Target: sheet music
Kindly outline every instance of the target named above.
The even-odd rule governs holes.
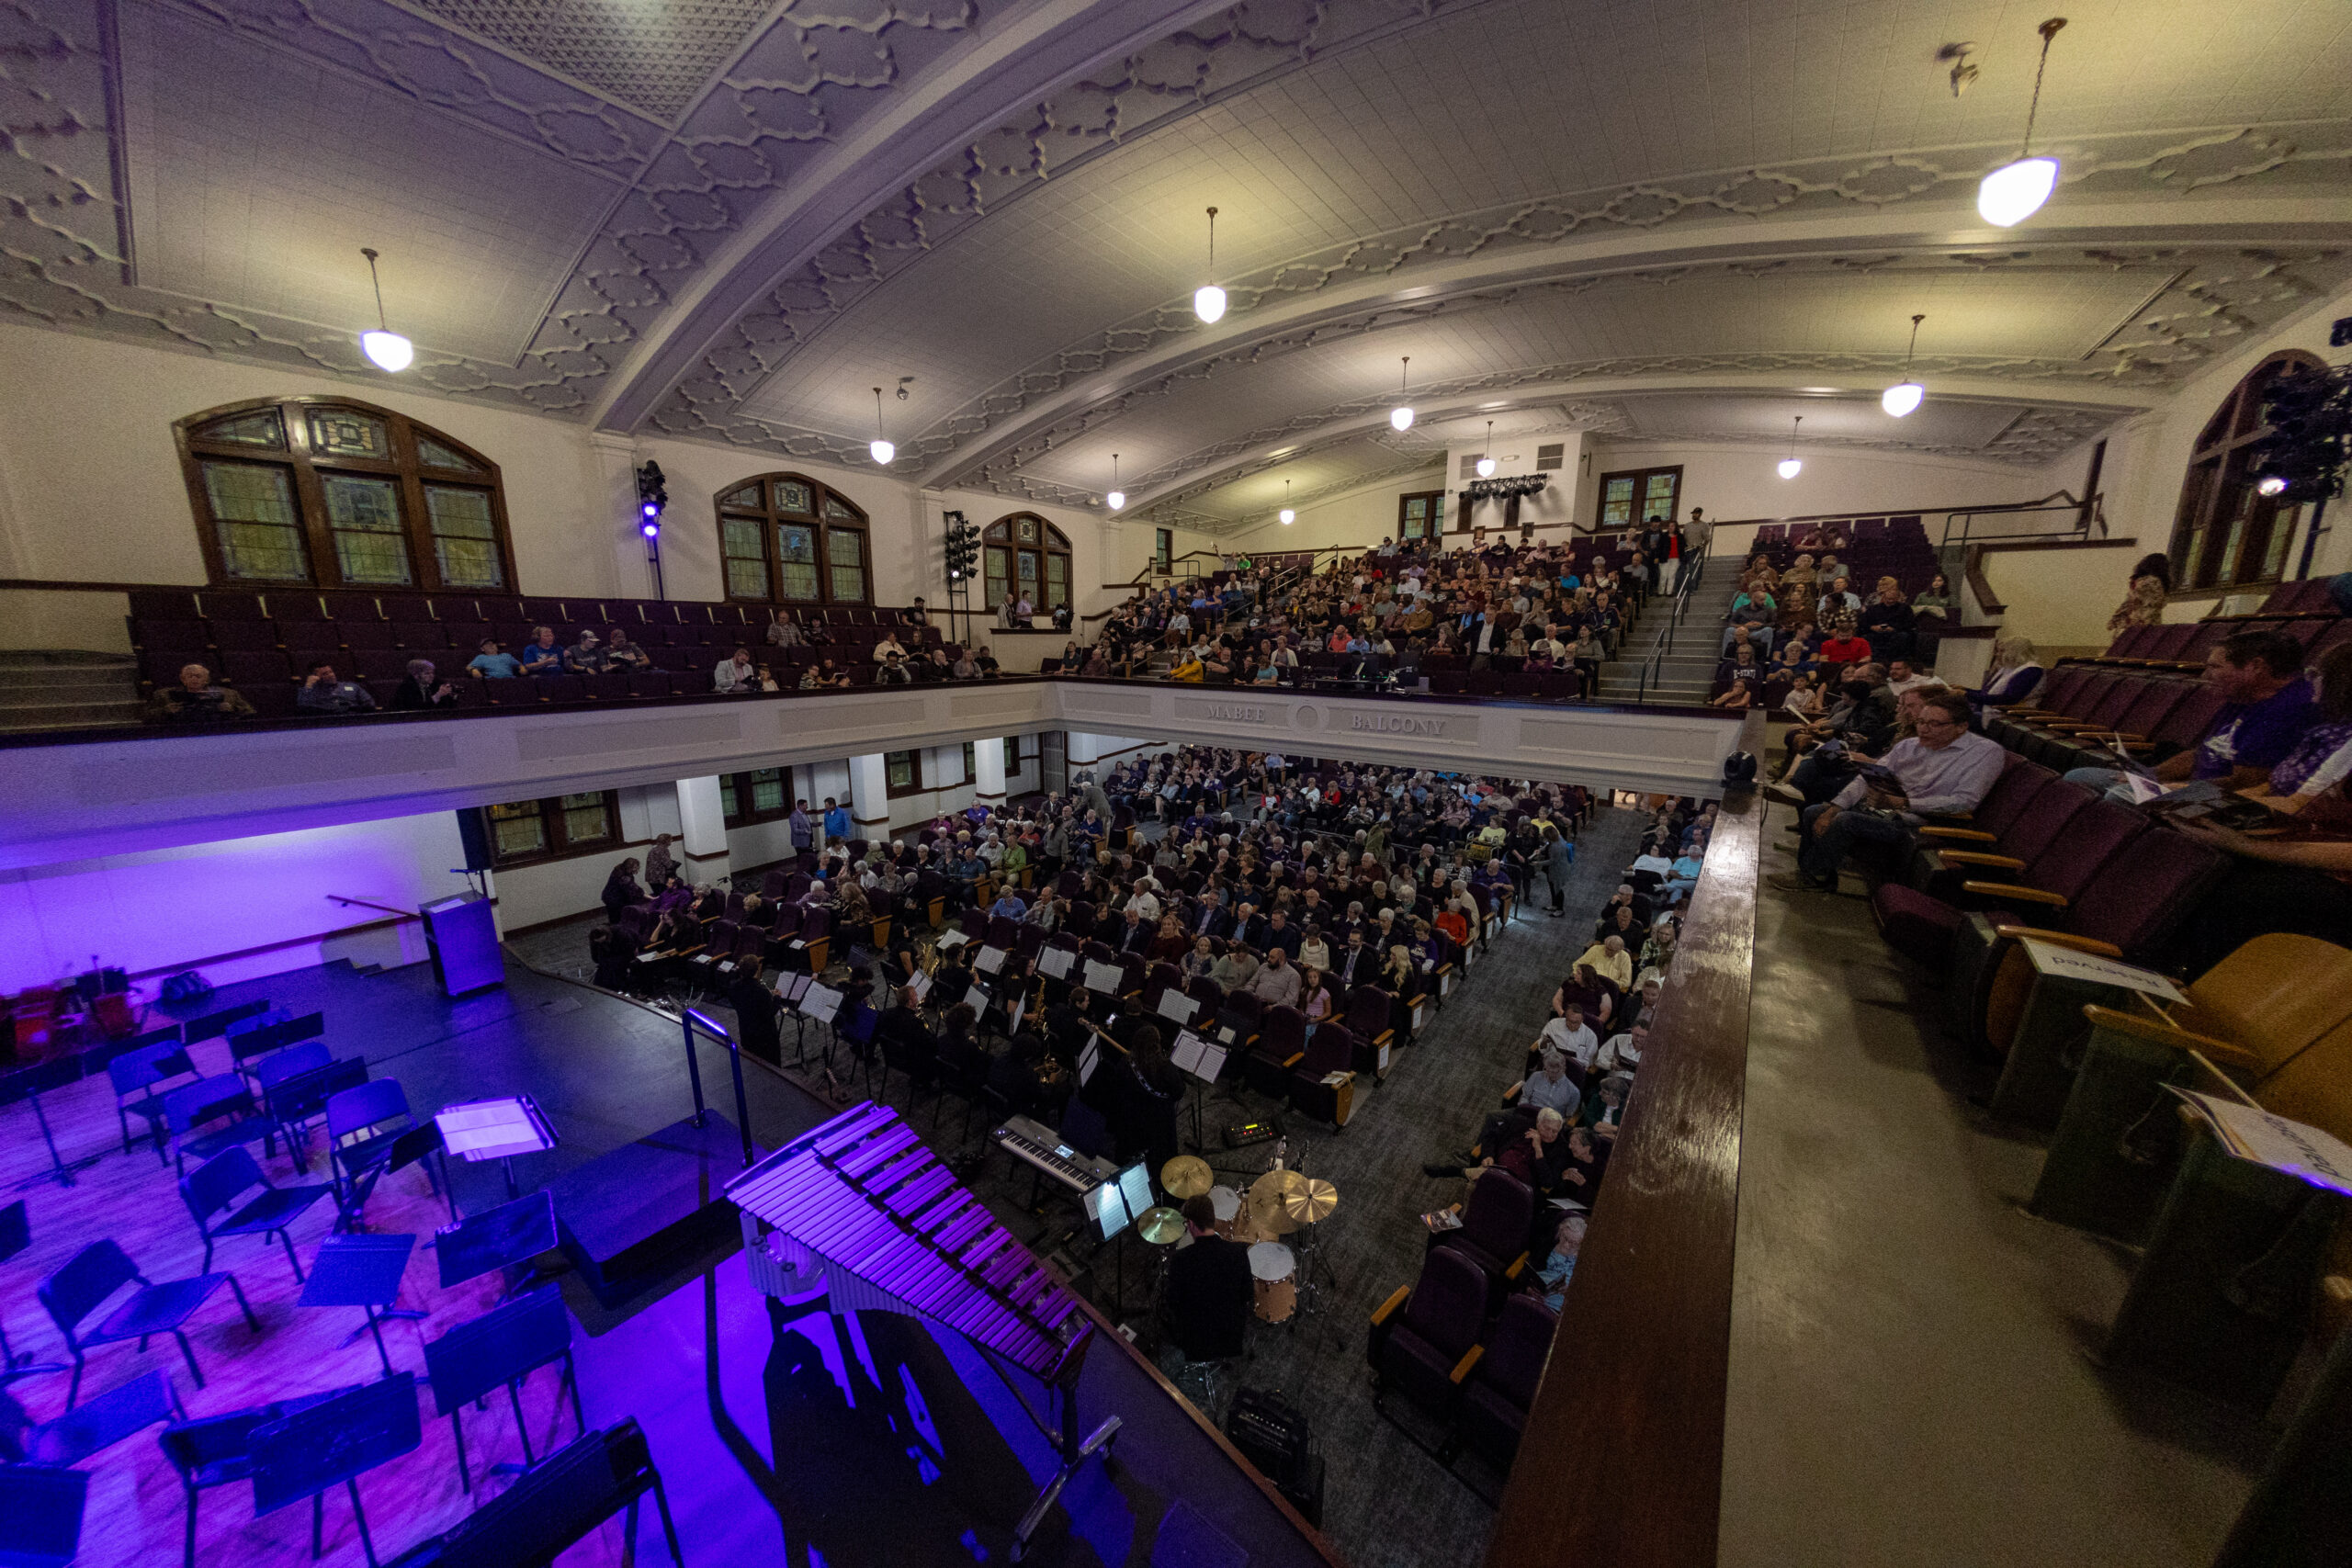
[[[1016,992],[1009,1009],[1007,1031],[1008,1034],[1019,1032],[1028,1002],[1028,994],[1024,989]]]
[[[1067,977],[1077,955],[1067,950],[1049,946],[1041,950],[1038,958],[1038,969],[1045,975],[1057,979]]]
[[[775,987],[775,995],[788,1006],[797,1006],[812,982],[812,976],[803,973],[780,976]]]
[[[448,1107],[435,1115],[448,1151],[476,1161],[526,1152],[537,1152],[548,1147],[524,1102],[518,1099],[504,1099]]]
[[[908,984],[915,992],[919,1003],[927,1000],[933,985],[932,975],[928,972],[916,969]]]
[[[981,973],[990,975],[997,974],[1003,964],[1008,955],[1004,951],[989,946],[983,945],[975,956],[974,967]]]
[[[823,985],[813,983],[807,987],[800,1001],[799,1010],[806,1016],[829,1024],[832,1021],[842,999],[842,993]]]
[[[1182,1070],[1207,1083],[1213,1084],[1218,1079],[1228,1054],[1226,1048],[1185,1030],[1181,1031],[1170,1059]]]
[[[944,952],[972,940],[959,929],[951,929],[940,936],[936,943],[938,950]]]
[[[1080,1052],[1079,1059],[1079,1080],[1081,1087],[1088,1084],[1100,1061],[1100,1050],[1099,1042],[1090,1037]]]
[[[1089,958],[1084,964],[1084,984],[1089,990],[1106,996],[1117,996],[1125,978],[1124,971],[1116,965],[1109,964]]]
[[[970,987],[963,999],[965,1005],[972,1007],[976,1014],[985,1015],[990,1000],[989,992],[977,983]]]
[[[1199,1005],[1186,993],[1171,987],[1161,994],[1156,1009],[1157,1013],[1182,1025],[1189,1024]]]

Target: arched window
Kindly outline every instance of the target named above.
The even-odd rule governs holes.
[[[299,397],[235,403],[179,420],[175,431],[211,583],[297,583],[325,588],[385,587],[435,591],[513,588],[513,557],[498,467],[469,447],[397,412],[348,400]]]
[[[1039,611],[1047,613],[1071,604],[1071,555],[1068,538],[1057,528],[1034,513],[1015,513],[989,525],[982,533],[982,545],[986,608],[992,613],[1009,598],[1025,595]]]
[[[2184,479],[2169,552],[2177,589],[2194,589],[2278,580],[2301,508],[2258,493],[2251,473],[2254,444],[2269,432],[2262,418],[2265,399],[2279,377],[2309,369],[2325,370],[2325,364],[2310,355],[2291,350],[2267,357],[2230,392],[2200,434]]]
[[[845,498],[805,475],[774,472],[745,480],[717,495],[716,502],[727,597],[734,602],[870,604],[866,515]]]

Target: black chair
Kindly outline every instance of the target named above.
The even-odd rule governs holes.
[[[356,1230],[363,1224],[366,1203],[382,1179],[413,1165],[423,1165],[433,1194],[448,1201],[453,1224],[457,1219],[453,1196],[444,1176],[436,1176],[433,1156],[444,1154],[445,1143],[438,1122],[430,1120],[393,1136],[377,1157],[349,1178],[339,1201],[339,1226]]]
[[[89,1348],[127,1340],[143,1341],[151,1336],[167,1332],[177,1341],[199,1390],[205,1382],[182,1325],[225,1282],[233,1292],[250,1328],[258,1336],[261,1327],[233,1275],[222,1271],[158,1283],[149,1280],[113,1240],[103,1240],[88,1245],[38,1286],[37,1294],[66,1342],[74,1362],[66,1408],[74,1407]],[[92,1330],[85,1333],[84,1323],[126,1285],[140,1287]]]
[[[28,1464],[0,1465],[0,1561],[17,1568],[64,1568],[77,1553],[90,1474],[83,1471]]]
[[[265,1089],[266,1109],[288,1140],[289,1155],[297,1170],[307,1171],[307,1139],[310,1123],[324,1115],[327,1102],[341,1092],[368,1081],[368,1070],[365,1058],[351,1058],[301,1070]],[[311,1048],[307,1044],[280,1055],[290,1056]],[[272,1063],[263,1064],[266,1077]]]
[[[416,1124],[399,1079],[370,1080],[334,1094],[325,1104],[331,1172],[347,1191],[349,1182],[370,1166],[390,1156],[392,1140]]]
[[[179,1477],[187,1501],[183,1568],[194,1568],[199,1496],[206,1490],[252,1478],[251,1435],[255,1429],[283,1417],[284,1408],[274,1404],[225,1414],[173,1423],[158,1437],[161,1449]]]
[[[145,1122],[160,1164],[166,1160],[163,1136],[165,1095],[196,1080],[196,1068],[174,1029],[171,1039],[119,1055],[106,1065],[117,1102],[124,1153],[131,1152],[129,1117],[136,1113]]]
[[[21,1199],[0,1210],[0,1263],[11,1260],[29,1248],[30,1242],[28,1201]],[[19,1378],[66,1370],[62,1364],[32,1364],[28,1361],[19,1361],[6,1337],[5,1323],[0,1323],[0,1387]]]
[[[62,1467],[77,1465],[144,1428],[185,1415],[168,1373],[160,1371],[138,1376],[51,1421],[35,1426],[23,1417],[22,1409],[12,1400],[0,1397],[0,1456],[9,1462]],[[10,1561],[0,1552],[0,1564]]]
[[[185,1178],[188,1156],[205,1161],[225,1149],[261,1140],[270,1153],[275,1154],[277,1123],[264,1113],[243,1079],[234,1075],[220,1075],[199,1079],[164,1097],[165,1120],[172,1141],[172,1160],[177,1173]]]
[[[219,1153],[179,1184],[182,1196],[204,1239],[203,1269],[209,1271],[216,1242],[229,1236],[275,1235],[282,1242],[298,1284],[304,1279],[288,1228],[292,1222],[333,1190],[323,1185],[278,1187],[268,1181],[248,1150],[241,1145]],[[213,1216],[231,1211],[217,1225]]]

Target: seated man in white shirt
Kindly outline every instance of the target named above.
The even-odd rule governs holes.
[[[1973,811],[2007,766],[2007,754],[1998,743],[1968,729],[1972,711],[1964,695],[1945,690],[1920,699],[1915,739],[1895,742],[1882,761],[1857,773],[1831,802],[1806,807],[1800,816],[1804,829],[1796,871],[1769,879],[1784,891],[1835,891],[1845,855],[1860,843],[1894,847],[1891,860],[1902,857],[1921,815]]]
[[[1273,947],[1268,950],[1264,963],[1246,983],[1246,987],[1266,1007],[1295,1007],[1300,996],[1301,983],[1298,969],[1289,963],[1284,949]]]
[[[719,661],[714,671],[714,691],[720,694],[743,694],[759,692],[760,688],[757,671],[752,661],[748,649],[738,647],[729,658]]]
[[[1646,1022],[1637,1022],[1627,1032],[1613,1035],[1603,1043],[1596,1059],[1596,1071],[1603,1075],[1618,1072],[1632,1073],[1638,1068],[1649,1030]]]
[[[894,632],[886,631],[882,638],[875,646],[872,655],[873,661],[878,664],[886,662],[894,655],[902,660],[906,658],[906,650],[897,638]]]
[[[1599,1050],[1599,1042],[1592,1029],[1585,1024],[1581,1004],[1571,1002],[1566,1004],[1561,1015],[1549,1020],[1544,1027],[1535,1043],[1538,1050],[1557,1051],[1576,1063],[1580,1072],[1588,1071]]]
[[[1932,675],[1917,671],[1907,660],[1896,659],[1889,662],[1887,683],[1889,689],[1898,699],[1907,692],[1924,688],[1940,688],[1943,683]]]

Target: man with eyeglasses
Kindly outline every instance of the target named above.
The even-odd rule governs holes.
[[[1883,760],[1849,781],[1831,802],[1807,807],[1801,815],[1803,835],[1796,874],[1775,876],[1771,882],[1784,890],[1835,891],[1846,854],[1862,844],[1884,846],[1894,860],[1908,847],[1920,815],[1973,811],[2000,775],[2007,760],[2002,746],[1968,729],[1970,712],[1965,697],[1947,691],[1921,698],[1915,738],[1895,742]]]

